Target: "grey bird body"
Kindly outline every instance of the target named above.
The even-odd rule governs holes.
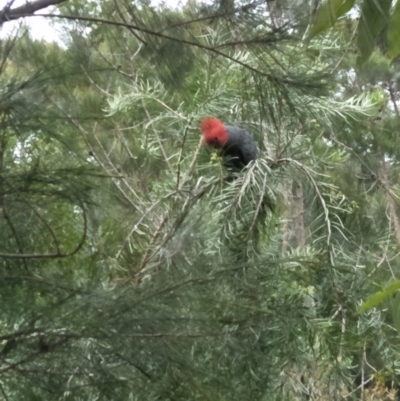
[[[256,144],[251,135],[245,130],[237,127],[225,125],[225,127],[229,135],[229,140],[222,148],[226,160],[225,164],[229,167],[233,167],[237,169],[242,169],[253,160],[257,158],[258,153],[258,149]]]

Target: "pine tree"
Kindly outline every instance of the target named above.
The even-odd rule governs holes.
[[[396,69],[376,54],[363,71],[352,74],[357,58],[345,46],[355,46],[345,24],[305,44],[310,10],[301,1],[288,8],[288,2],[191,4],[174,10],[122,1],[115,3],[64,3],[61,14],[75,16],[64,20],[66,47],[31,40],[28,35],[6,42],[1,49],[0,210],[1,314],[0,391],[7,399],[204,400],[357,399],[390,396],[384,385],[396,376],[396,323],[398,297],[360,314],[359,304],[396,277],[399,244],[397,210]],[[201,144],[199,125],[203,116],[213,116],[249,130],[259,145],[260,157],[231,180],[218,157]],[[265,195],[276,204],[275,212],[261,213],[260,205]]]

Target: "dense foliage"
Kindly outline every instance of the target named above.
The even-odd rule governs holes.
[[[94,2],[67,1],[60,5],[57,26],[63,31],[61,44],[33,40],[24,28],[0,44],[0,54],[0,328],[0,394],[7,400],[321,400],[394,399],[397,387],[400,301],[398,276],[400,239],[397,131],[399,127],[397,64],[387,57],[377,36],[372,55],[361,65],[354,33],[357,21],[348,16],[315,31],[322,12],[302,1],[248,2],[219,1],[213,4],[190,1],[176,9],[122,0]],[[208,115],[249,130],[257,141],[262,156],[239,173],[226,172],[217,153],[205,148],[199,134],[200,120]]]

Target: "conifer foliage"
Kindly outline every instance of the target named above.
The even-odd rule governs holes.
[[[399,287],[397,266],[400,241],[397,134],[399,126],[397,68],[377,46],[370,59],[358,69],[353,17],[345,17],[343,22],[314,33],[321,12],[303,2],[224,1],[205,3],[190,1],[176,8],[122,0],[113,2],[61,1],[57,12],[46,14],[59,28],[61,44],[33,40],[23,27],[0,45],[0,395],[6,400],[302,400],[394,399],[398,374]],[[241,132],[251,132],[253,154],[237,169],[226,168],[222,155],[205,145],[200,129],[202,120],[210,115]],[[19,16],[11,1],[2,14]]]

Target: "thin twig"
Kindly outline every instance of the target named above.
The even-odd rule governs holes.
[[[119,6],[119,1],[117,0],[113,0],[114,5],[117,12],[121,19],[124,23],[128,23],[127,22]],[[147,43],[138,35],[136,33],[133,29],[129,29],[128,27],[129,30],[136,39],[142,44],[146,45]]]
[[[173,24],[166,27],[159,31],[160,33],[164,31],[169,29],[187,25],[198,22],[215,19],[217,18],[228,17],[226,16],[237,14],[235,13],[246,11],[251,8],[256,6],[261,5],[266,1],[264,0],[261,0],[257,1],[252,2],[254,3],[249,3],[243,6],[236,8],[231,11],[225,11],[222,13],[217,13],[212,15],[201,17],[187,21],[185,21]]]
[[[116,173],[120,173],[115,165],[114,165],[101,142],[97,136],[94,132],[95,130],[95,126],[93,129],[93,136],[96,141],[103,152],[109,164]],[[136,211],[140,213],[140,209],[129,197],[122,189],[116,179],[112,176],[112,181],[117,188],[124,196],[133,207]],[[125,185],[132,194],[140,201],[141,199],[124,177],[118,177]],[[76,121],[71,118],[70,120],[80,131],[86,135],[88,135],[87,131]],[[96,155],[93,151],[93,156],[103,169],[107,171],[106,167]]]
[[[53,239],[55,247],[56,247],[57,253],[60,253],[60,248],[59,244],[58,239],[49,223],[45,220],[45,219],[36,209],[30,202],[26,197],[22,196],[22,195],[18,189],[13,186],[10,182],[3,177],[4,180],[7,184],[9,186],[17,193],[18,193],[24,203],[26,203],[32,211],[44,225],[50,234],[50,235]]]
[[[190,125],[193,119],[193,117],[192,117],[186,126],[183,137],[179,157],[177,169],[177,180],[176,189],[179,190],[180,179],[181,165],[183,157],[183,152],[187,135]]]
[[[22,254],[4,253],[0,253],[0,258],[13,259],[45,259],[60,258],[64,258],[69,257],[77,253],[82,247],[85,242],[87,234],[87,220],[86,211],[82,202],[80,201],[80,207],[82,211],[83,225],[83,231],[81,239],[75,249],[68,253],[63,253],[58,250],[58,252],[51,254]]]
[[[155,242],[156,241],[165,225],[168,221],[168,216],[165,216],[161,221],[155,232],[152,237],[149,243],[149,245],[143,258],[140,265],[138,270],[135,275],[137,275],[141,273],[144,269],[148,261],[150,254],[151,247]]]
[[[19,237],[19,236],[12,222],[7,210],[7,206],[3,203],[2,212],[3,212],[3,216],[9,226],[11,231],[12,231],[14,238],[18,248],[19,254],[24,254],[24,249]],[[29,271],[27,261],[28,260],[24,259],[22,261],[25,269],[27,272]]]
[[[260,211],[265,197],[265,192],[267,181],[267,174],[264,174],[262,190],[260,192],[260,198],[257,204],[256,210],[255,211],[253,220],[248,231],[248,234],[249,236],[256,222]]]
[[[111,95],[111,94],[100,87],[96,84],[86,71],[82,65],[80,65],[82,71],[92,85],[101,93],[106,96],[110,97]]]
[[[165,163],[168,165],[169,169],[172,169],[172,167],[169,161],[169,159],[163,145],[161,140],[155,128],[153,127],[152,127],[154,134],[157,140],[159,146],[164,158]],[[150,114],[145,106],[144,101],[142,101],[144,110],[150,124],[152,121],[152,119]]]
[[[188,170],[188,176],[191,176],[192,173],[199,154],[203,143],[203,137],[201,136],[197,146],[195,150],[193,158]]]
[[[144,254],[139,267],[133,274],[131,274],[120,283],[119,286],[121,286],[125,284],[131,280],[132,278],[137,277],[136,284],[136,286],[139,282],[139,277],[145,270],[146,272],[146,266],[150,258],[151,249],[155,242],[159,236],[162,230],[167,223],[168,221],[168,216],[166,215],[161,221],[159,225],[156,229],[152,237],[146,250],[145,254]]]
[[[116,255],[117,260],[120,256],[125,246],[128,242],[130,238],[133,234],[136,230],[137,231],[140,225],[143,221],[146,216],[162,201],[167,199],[172,196],[176,194],[176,191],[173,191],[159,199],[154,203],[144,212],[140,218],[136,223],[130,232],[127,236],[119,251],[118,251]]]

